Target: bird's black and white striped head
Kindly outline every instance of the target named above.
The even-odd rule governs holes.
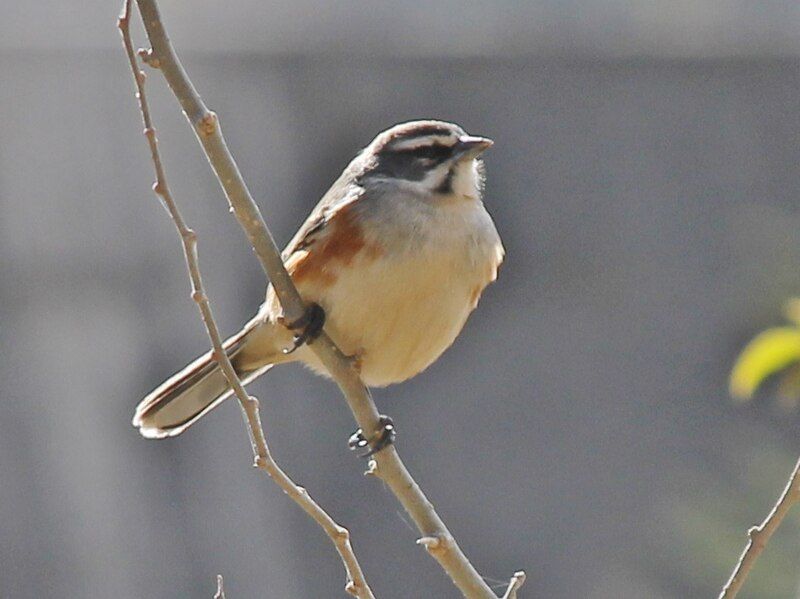
[[[492,141],[484,137],[470,136],[458,125],[441,121],[425,120],[399,124],[379,134],[362,155],[365,159],[364,169],[359,177],[359,181],[366,186],[387,186],[422,194],[457,194],[479,196],[482,183],[482,171],[477,157],[485,150],[492,145]]]

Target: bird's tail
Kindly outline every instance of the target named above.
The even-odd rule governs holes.
[[[164,438],[178,435],[229,397],[233,392],[219,366],[208,352],[168,379],[143,399],[137,406],[133,420],[133,425],[138,428],[143,436],[150,438]],[[224,343],[225,350],[237,374],[244,384],[249,382],[272,367],[272,363],[265,361],[259,364],[250,359],[245,359],[245,349],[250,337],[257,329],[249,326]]]

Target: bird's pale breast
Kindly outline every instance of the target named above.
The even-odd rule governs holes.
[[[313,248],[321,265],[324,261],[325,268],[297,268],[293,276],[302,295],[308,300],[320,303],[327,312],[326,330],[345,353],[359,356],[363,381],[369,386],[384,386],[410,378],[430,365],[456,338],[486,285],[494,280],[502,255],[502,246],[491,219],[479,201],[466,200],[460,204],[437,209],[434,215],[396,215],[384,231],[378,222],[366,226],[344,219],[338,225],[349,227],[347,242],[338,242],[340,255],[323,256],[322,247]],[[322,371],[311,351],[304,360],[314,369]],[[331,233],[331,239],[346,239],[337,233]]]

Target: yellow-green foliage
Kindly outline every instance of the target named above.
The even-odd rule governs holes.
[[[785,400],[795,402],[800,398],[800,299],[792,299],[785,305],[785,315],[793,322],[792,326],[777,327],[768,329],[759,334],[744,347],[735,363],[730,376],[730,392],[736,399],[745,400],[751,398],[759,386],[771,375],[785,370],[777,393]]]

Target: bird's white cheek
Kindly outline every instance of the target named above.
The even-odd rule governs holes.
[[[470,161],[460,163],[456,166],[456,170],[453,181],[453,192],[458,195],[476,199],[479,199],[480,193],[480,186],[481,176],[479,170],[477,160],[468,160]]]
[[[434,169],[426,175],[426,176],[419,184],[420,192],[423,194],[427,194],[434,190],[439,189],[444,183],[448,177],[451,166],[448,164],[443,164]]]

